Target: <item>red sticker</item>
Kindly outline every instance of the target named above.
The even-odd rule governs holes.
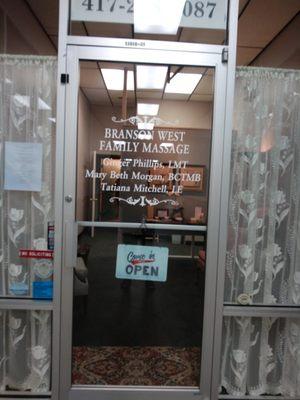
[[[52,259],[53,257],[53,251],[51,250],[36,250],[26,249],[22,249],[20,250],[19,251],[19,257],[22,258],[35,258]]]

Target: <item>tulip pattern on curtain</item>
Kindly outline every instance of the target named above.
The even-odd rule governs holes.
[[[246,294],[249,303],[300,305],[300,71],[291,71],[241,68],[236,71],[236,90],[234,115],[235,119],[232,154],[232,175],[230,197],[228,243],[226,269],[225,301],[235,303],[239,302],[239,296]]]
[[[0,293],[0,297],[29,298],[33,297],[33,282],[43,282],[52,281],[53,269],[52,261],[43,259],[25,259],[19,257],[19,249],[46,250],[47,246],[48,223],[54,221],[54,181],[56,90],[57,59],[52,57],[18,56],[0,55]],[[0,396],[15,391],[44,393],[50,391],[51,351],[51,311],[4,310],[0,308]],[[7,143],[19,146],[39,146],[42,150],[42,174],[41,191],[22,190],[5,190],[5,162]]]
[[[221,374],[222,378],[221,385],[230,395],[237,397],[245,395],[257,396],[266,394],[271,395],[281,395],[299,398],[300,392],[300,319],[264,318],[236,317],[225,317],[223,331],[223,356]]]
[[[18,56],[1,55],[0,60],[0,183],[0,296],[32,297],[32,281],[51,281],[53,272],[52,263],[39,260],[28,260],[19,258],[19,249],[34,249],[43,250],[47,249],[47,235],[48,223],[54,221],[54,180],[56,89],[57,59],[52,57]],[[5,164],[5,151],[7,143],[32,144],[42,144],[42,180],[41,191],[4,190]]]
[[[278,70],[259,68],[238,68],[236,74],[236,84],[233,140],[231,166],[231,178],[227,251],[225,277],[225,302],[233,304],[279,306],[300,306],[300,71]],[[272,394],[282,394],[288,396],[300,396],[300,319],[225,317],[223,334],[222,387],[232,396]]]
[[[30,391],[40,393],[50,391],[51,351],[51,313],[48,311],[26,311],[12,310],[8,311],[0,310],[0,392],[23,391]]]

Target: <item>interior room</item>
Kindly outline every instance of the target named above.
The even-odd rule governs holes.
[[[77,183],[77,218],[79,222],[78,260],[74,278],[73,341],[73,378],[75,384],[116,384],[182,386],[196,386],[200,371],[205,265],[206,231],[192,230],[193,226],[205,225],[207,219],[213,108],[214,70],[209,68],[170,66],[151,66],[85,61],[80,64],[80,82],[78,94]],[[115,255],[120,244],[168,247],[168,274],[165,282],[142,281],[118,278],[115,274]],[[138,222],[140,229],[84,227],[84,221]],[[107,375],[107,365],[113,358],[118,374]],[[161,368],[160,372],[147,368],[149,355]],[[165,224],[166,230],[153,229],[153,224]],[[118,329],[111,331],[112,321],[118,321]],[[180,226],[190,225],[191,230],[181,232]],[[156,377],[148,371],[155,371]]]
[[[167,222],[175,218],[181,223],[199,223],[200,219],[204,224],[207,214],[207,203],[211,131],[213,107],[213,89],[214,71],[210,68],[194,68],[170,66],[156,67],[161,75],[158,89],[140,89],[137,76],[148,73],[144,66],[111,63],[83,62],[81,66],[78,111],[78,141],[77,152],[78,156],[77,179],[77,219],[83,221],[135,221],[144,219],[149,221],[162,220]],[[123,194],[130,182],[131,177],[138,186],[129,188],[127,194],[152,192],[161,200],[176,200],[176,207],[171,201],[141,208],[139,217],[136,208],[126,207],[126,203],[110,203],[107,193],[115,184],[115,195]],[[187,179],[193,174],[199,175],[199,180],[195,182],[185,180],[181,183],[179,173],[188,173]],[[124,93],[124,70],[128,76],[127,86]],[[104,78],[106,73],[118,75],[110,80]],[[106,174],[104,179],[95,176],[95,172]],[[135,135],[138,142],[134,142],[131,135]],[[143,144],[135,149],[132,143],[137,147],[139,141]],[[124,138],[129,143],[125,148]],[[132,153],[137,157],[132,160]],[[198,145],[197,151],[192,150]],[[161,212],[158,217],[158,208]]]

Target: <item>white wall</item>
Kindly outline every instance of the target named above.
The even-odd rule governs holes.
[[[160,107],[158,116],[165,121],[169,121],[174,123],[174,127],[178,127],[188,129],[210,129],[212,121],[212,103],[208,102],[178,101],[164,100]]]

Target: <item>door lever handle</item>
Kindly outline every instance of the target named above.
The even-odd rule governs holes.
[[[72,269],[74,269],[76,265],[77,257],[77,253],[76,249],[77,245],[77,226],[75,222],[67,221],[65,222],[64,243],[64,254],[65,268]]]

